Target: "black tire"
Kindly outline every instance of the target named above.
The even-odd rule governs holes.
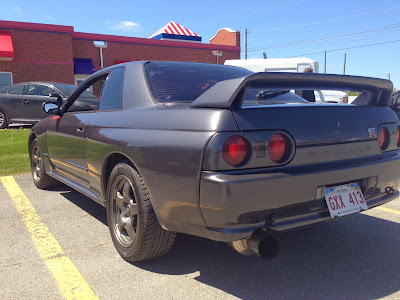
[[[169,251],[173,244],[176,234],[168,231],[162,228],[159,223],[152,206],[148,189],[142,178],[136,170],[126,163],[120,163],[115,166],[110,175],[107,188],[107,220],[112,239],[115,246],[122,258],[129,262],[136,262],[145,260],[163,255]]]
[[[0,111],[0,129],[4,129],[8,127],[9,124],[7,118],[5,114],[1,109]]]
[[[42,189],[46,189],[54,187],[59,185],[59,181],[48,175],[45,171],[44,164],[41,155],[41,151],[37,139],[34,139],[31,144],[29,155],[30,153],[31,169],[31,173],[35,184],[37,188]]]

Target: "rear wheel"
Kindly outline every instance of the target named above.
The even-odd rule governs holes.
[[[162,255],[169,251],[173,244],[176,234],[167,231],[160,226],[151,203],[149,193],[147,187],[142,178],[135,169],[126,163],[121,163],[116,165],[111,173],[108,184],[107,193],[107,218],[110,232],[114,244],[121,257],[130,262],[135,262],[157,257]]]
[[[0,111],[0,129],[3,129],[8,127],[8,123],[7,118],[3,111],[1,109]]]
[[[57,180],[48,175],[45,171],[44,164],[42,159],[41,152],[37,139],[34,139],[31,144],[30,149],[31,171],[34,182],[36,186],[41,189],[45,189],[53,187],[58,185],[59,183]]]

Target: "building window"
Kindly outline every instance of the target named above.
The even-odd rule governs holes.
[[[78,86],[84,82],[90,75],[80,74],[75,74],[74,77],[74,82],[76,86]],[[89,92],[93,93],[93,88],[91,85],[88,89]]]
[[[9,86],[13,84],[12,77],[12,73],[10,72],[0,72],[0,89],[4,89],[2,88]]]

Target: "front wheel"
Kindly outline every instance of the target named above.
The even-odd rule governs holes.
[[[0,112],[0,129],[4,129],[8,127],[9,124],[8,123],[7,118],[5,114],[1,109]]]
[[[47,174],[45,171],[44,163],[43,162],[40,147],[37,139],[34,139],[31,144],[30,148],[30,152],[31,170],[33,180],[36,186],[41,189],[47,189],[58,185],[59,183],[57,180]]]
[[[157,257],[167,253],[172,246],[176,235],[162,228],[159,223],[152,206],[148,189],[142,178],[136,170],[126,163],[121,163],[116,165],[111,173],[108,184],[107,193],[107,219],[113,242],[121,257],[130,262],[135,262]]]

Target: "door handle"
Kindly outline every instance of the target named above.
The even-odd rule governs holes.
[[[29,104],[29,100],[23,100],[22,103],[25,104]]]
[[[84,130],[84,128],[77,128],[77,132],[83,132]]]

